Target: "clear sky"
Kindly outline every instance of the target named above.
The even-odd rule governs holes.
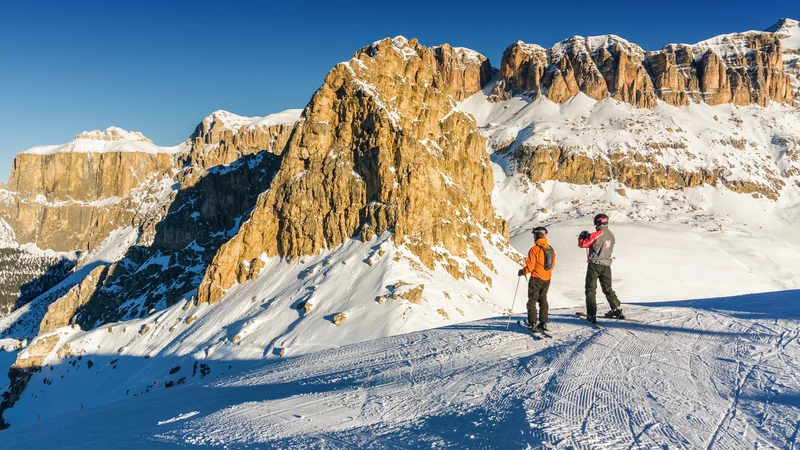
[[[0,180],[6,181],[14,154],[36,145],[67,143],[83,130],[103,129],[112,125],[143,133],[159,145],[175,145],[186,139],[200,120],[213,111],[221,108],[242,115],[261,116],[289,108],[303,108],[332,65],[348,59],[356,50],[383,37],[401,35],[418,38],[423,45],[449,44],[476,49],[498,66],[503,49],[517,40],[548,46],[572,35],[617,34],[651,51],[673,42],[693,43],[718,34],[769,27],[781,17],[800,19],[800,4],[797,0],[672,2],[624,1],[471,2],[327,1],[236,2],[223,0],[182,2],[114,1],[83,2],[5,1],[0,16]]]

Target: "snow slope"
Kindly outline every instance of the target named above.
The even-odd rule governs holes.
[[[302,258],[291,263],[279,258],[268,258],[261,277],[234,287],[222,300],[212,305],[194,306],[185,300],[166,309],[162,304],[147,318],[106,325],[89,331],[65,327],[38,338],[60,335],[55,351],[68,343],[75,357],[66,359],[74,367],[81,367],[78,357],[92,362],[120,359],[119,368],[99,372],[71,369],[52,379],[49,371],[65,365],[54,352],[47,357],[43,371],[34,375],[31,386],[45,385],[43,395],[25,396],[3,416],[12,426],[66,412],[79,410],[81,405],[94,406],[164,388],[168,383],[190,382],[253,366],[267,360],[306,354],[330,348],[383,337],[503,314],[512,304],[518,264],[487,242],[485,246],[496,270],[491,289],[475,279],[455,280],[442,268],[429,271],[406,248],[393,246],[387,234],[367,242],[354,240],[316,256]],[[38,299],[0,322],[0,330],[16,328],[14,336],[21,335],[21,321],[37,327],[47,299]],[[197,360],[208,367],[209,373],[170,372],[175,366],[193,367]],[[422,299],[416,302],[403,299],[401,295],[423,284]],[[554,291],[551,295],[554,307],[572,305],[571,301]],[[333,323],[337,314],[345,314],[346,321],[338,326]],[[96,263],[105,263],[113,257],[102,257]],[[311,304],[308,312],[303,311],[303,303]],[[514,305],[518,309],[524,304],[521,300]],[[63,284],[72,285],[75,280],[69,279]],[[90,260],[84,268],[94,267]]]
[[[60,448],[170,448],[174,447],[275,448],[693,448],[733,449],[752,448],[795,448],[800,428],[800,379],[795,375],[800,368],[800,290],[780,293],[632,306],[630,311],[643,322],[604,322],[607,328],[598,332],[572,315],[572,310],[560,310],[553,315],[554,339],[535,342],[517,326],[506,332],[504,319],[500,317],[368,341],[297,358],[286,359],[209,383],[178,386],[146,396],[17,426],[1,432],[4,445],[47,449],[56,441]],[[59,372],[71,365],[58,365],[50,375],[57,384]],[[94,365],[97,372],[110,371],[107,360]]]

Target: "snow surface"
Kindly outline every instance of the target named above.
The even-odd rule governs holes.
[[[213,447],[236,448],[690,448],[794,448],[798,437],[800,346],[800,291],[682,302],[672,301],[628,308],[642,323],[607,321],[599,332],[573,316],[574,309],[556,311],[552,317],[553,339],[536,341],[518,326],[506,331],[504,318],[498,317],[374,340],[271,363],[212,382],[178,386],[136,398],[16,426],[2,432],[3,443],[11,448],[73,448],[132,448]],[[56,385],[65,370],[105,373],[111,371],[110,356],[97,360],[92,369],[86,369],[85,359],[74,367],[65,363],[43,373]],[[135,359],[115,363],[133,365],[143,362]],[[51,387],[40,382],[33,387]]]

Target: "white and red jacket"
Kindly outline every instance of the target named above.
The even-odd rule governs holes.
[[[615,238],[613,233],[609,230],[607,225],[603,225],[594,232],[590,234],[588,238],[578,238],[578,247],[588,249],[587,256],[587,262],[592,263],[611,266],[612,260],[612,255],[615,243]]]

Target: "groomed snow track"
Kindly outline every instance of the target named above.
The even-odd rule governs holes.
[[[385,338],[284,360],[207,384],[183,385],[137,398],[8,429],[0,434],[4,447],[49,448],[56,441],[60,448],[148,448],[198,446],[237,448],[578,448],[684,448],[689,449],[800,448],[800,290],[726,298],[625,306],[627,314],[643,323],[604,320],[605,330],[597,331],[573,316],[575,309],[551,311],[553,339],[536,341],[516,326],[505,331],[506,318],[502,317]]]

